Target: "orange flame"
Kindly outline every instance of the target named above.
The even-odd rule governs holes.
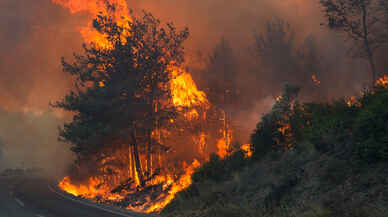
[[[353,107],[353,106],[357,107],[361,107],[361,103],[359,102],[355,96],[351,96],[346,102],[346,103],[349,107]]]
[[[320,86],[321,82],[322,81],[318,80],[317,76],[314,74],[312,75],[312,79],[313,83],[317,86]]]
[[[230,143],[229,145],[225,138],[222,138],[218,140],[217,144],[218,152],[217,150],[217,155],[222,159],[226,157],[230,154]]]
[[[81,196],[87,198],[92,199],[98,196],[112,201],[116,201],[124,198],[122,196],[118,194],[114,194],[110,193],[110,189],[107,188],[98,177],[90,177],[87,185],[78,185],[72,184],[72,182],[69,177],[65,177],[60,181],[58,185],[61,189],[75,196]]]
[[[174,182],[171,176],[168,177],[168,179],[167,184],[171,182],[171,186],[167,196],[161,200],[156,202],[151,206],[145,210],[145,211],[149,213],[151,212],[155,212],[159,211],[167,205],[174,198],[177,193],[185,189],[191,185],[192,181],[191,176],[200,165],[199,161],[195,160],[194,160],[192,164],[185,169],[185,173],[180,177],[178,181]]]
[[[193,80],[191,75],[182,69],[174,66],[170,66],[169,69],[173,77],[171,81],[170,87],[172,94],[172,101],[175,107],[184,107],[203,106],[208,107],[209,103],[207,99],[206,94],[202,91],[198,90],[197,86]]]
[[[128,27],[128,21],[132,20],[129,15],[129,11],[127,3],[125,0],[51,0],[52,2],[61,6],[68,9],[72,13],[76,13],[84,11],[88,12],[93,18],[99,15],[105,16],[110,15],[114,18],[118,26],[124,27]],[[94,43],[99,47],[108,49],[113,47],[104,35],[101,34],[93,28],[92,22],[89,22],[88,26],[81,27],[80,32],[84,40],[88,43]],[[110,11],[107,7],[107,5],[113,5],[115,9]]]
[[[379,78],[376,82],[376,86],[381,86],[388,87],[388,75],[384,75],[384,76]]]
[[[241,145],[240,149],[244,151],[245,152],[245,156],[246,158],[250,158],[253,154],[251,150],[251,144],[244,144],[242,145]]]

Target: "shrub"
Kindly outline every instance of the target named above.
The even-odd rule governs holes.
[[[308,124],[305,130],[305,139],[312,143],[319,152],[336,152],[345,147],[341,145],[348,143],[352,135],[351,131],[354,121],[354,117],[357,113],[359,109],[355,106],[349,106],[343,98],[330,103],[307,103],[303,105],[305,113],[304,114]]]
[[[192,176],[192,180],[195,182],[200,182],[205,180],[210,179],[217,181],[219,181],[223,179],[225,175],[224,172],[224,161],[220,159],[220,157],[214,153],[210,155],[210,160],[198,169]]]
[[[239,150],[224,159],[220,159],[219,155],[211,154],[209,162],[206,163],[195,172],[192,177],[192,180],[196,183],[208,180],[219,181],[225,180],[231,177],[233,172],[241,169],[247,164],[247,160],[243,151]]]
[[[332,159],[328,160],[327,166],[323,174],[322,175],[322,181],[332,185],[339,185],[344,183],[346,179],[350,176],[350,171],[351,169],[347,162],[343,160],[335,159]]]
[[[369,163],[373,163],[379,161],[388,161],[388,89],[381,87],[376,87],[373,91],[367,92],[360,100],[362,107],[362,109],[357,116],[354,127],[355,139],[355,145],[354,149],[357,156],[362,160]]]

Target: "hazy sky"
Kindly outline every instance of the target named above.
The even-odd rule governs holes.
[[[86,13],[70,14],[68,10],[52,3],[48,0],[0,0],[0,7],[0,67],[0,137],[12,146],[13,153],[11,158],[25,158],[24,154],[33,147],[41,145],[48,147],[40,157],[31,157],[31,163],[37,158],[45,158],[51,154],[55,154],[61,147],[55,140],[57,133],[56,125],[62,121],[56,119],[61,112],[51,113],[43,113],[49,110],[48,102],[57,100],[64,96],[71,86],[70,78],[62,72],[60,62],[61,56],[71,57],[72,53],[81,51],[82,39],[78,29],[87,24],[90,18]],[[252,35],[254,31],[261,31],[266,21],[278,17],[285,19],[292,25],[296,33],[296,40],[303,41],[307,35],[313,34],[328,57],[335,53],[336,62],[343,58],[342,52],[337,52],[336,48],[340,40],[319,25],[322,21],[318,0],[188,0],[128,0],[129,7],[138,11],[144,9],[152,13],[163,22],[173,22],[180,28],[187,26],[190,30],[191,35],[186,44],[189,57],[199,51],[206,55],[211,51],[222,37],[230,41],[239,59],[244,59],[247,51],[247,47],[252,43]],[[241,114],[239,118],[249,124],[248,129],[253,128],[260,115],[271,107],[273,100],[271,95],[272,89],[260,95],[265,97],[258,99],[254,97],[251,110]],[[246,84],[253,92],[258,91],[260,84],[251,85]],[[343,65],[338,67],[339,72],[349,71],[347,66]],[[242,73],[241,84],[251,78]],[[20,136],[28,131],[29,137]],[[333,90],[342,84],[333,85]],[[34,146],[26,144],[31,140]],[[347,73],[342,73],[343,77],[347,77]],[[197,80],[202,78],[194,75]],[[27,121],[33,116],[33,121]],[[32,131],[38,129],[42,131]]]
[[[0,34],[0,71],[1,75],[0,82],[0,107],[16,110],[22,110],[27,108],[40,111],[48,108],[48,101],[57,99],[63,95],[69,86],[69,78],[60,70],[60,56],[70,56],[73,51],[80,51],[82,40],[78,31],[79,27],[87,24],[88,18],[84,12],[72,15],[65,9],[46,0],[1,0],[0,5],[0,27],[4,30]],[[273,17],[281,16],[295,24],[295,28],[305,33],[320,32],[319,22],[319,9],[314,1],[288,0],[241,0],[237,1],[221,0],[141,0],[129,0],[128,6],[137,10],[144,9],[151,12],[165,22],[172,21],[180,27],[186,26],[190,28],[191,36],[186,45],[188,51],[200,50],[206,53],[214,47],[219,38],[223,36],[233,41],[236,46],[245,46],[247,41],[251,40],[251,34],[255,29],[259,29],[265,21]]]

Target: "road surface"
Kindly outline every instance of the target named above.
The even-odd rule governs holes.
[[[12,177],[0,177],[0,217],[143,217],[150,216],[145,214],[125,212],[118,209],[114,209],[100,206],[81,200],[73,198],[59,191],[54,187],[47,180],[40,178]]]
[[[40,214],[36,213],[33,213],[23,208],[25,206],[23,202],[16,198],[14,194],[14,186],[21,181],[20,178],[16,177],[11,178],[7,177],[1,177],[0,180],[0,217],[30,217],[35,216]]]

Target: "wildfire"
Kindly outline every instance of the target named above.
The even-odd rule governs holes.
[[[194,160],[191,165],[184,168],[185,173],[180,176],[178,180],[174,180],[173,176],[170,174],[165,176],[161,175],[153,179],[149,184],[153,184],[153,185],[162,183],[164,189],[169,189],[165,194],[161,194],[157,199],[151,200],[149,197],[147,202],[140,207],[132,207],[130,206],[126,208],[128,209],[147,212],[155,212],[159,211],[167,205],[175,196],[179,192],[189,187],[192,183],[191,177],[195,170],[197,168],[201,165],[198,160]],[[79,185],[73,184],[69,177],[65,177],[60,181],[58,185],[60,188],[68,193],[78,197],[79,196],[86,198],[93,199],[97,197],[101,198],[102,201],[119,201],[125,198],[120,194],[116,193],[112,193],[112,189],[108,188],[99,177],[90,177],[87,184],[81,184]]]
[[[177,67],[171,66],[169,70],[172,72],[173,79],[171,81],[170,87],[172,94],[172,101],[174,106],[179,107],[179,106],[186,107],[201,106],[203,105],[208,106],[209,104],[206,95],[203,91],[198,90],[197,86],[193,80],[191,75],[182,69]]]
[[[92,17],[96,17],[99,15],[105,16],[109,14],[114,18],[118,26],[124,27],[128,27],[128,21],[132,20],[129,15],[129,11],[127,3],[125,0],[51,0],[52,2],[61,6],[68,9],[72,14],[84,11],[88,12]],[[86,43],[93,43],[102,48],[108,49],[113,47],[112,46],[105,36],[101,34],[93,28],[92,22],[88,22],[88,26],[80,27],[79,31]],[[107,6],[112,6],[115,8],[109,12]]]
[[[361,107],[361,103],[359,102],[355,96],[351,96],[346,102],[346,104],[350,107],[354,106],[359,107]]]
[[[217,155],[221,158],[225,158],[228,154],[229,147],[224,138],[222,138],[218,140],[217,145],[218,150]]]
[[[241,145],[240,149],[244,151],[245,152],[245,156],[246,158],[250,158],[253,154],[251,150],[251,144],[244,144],[242,145]]]
[[[287,130],[288,132],[291,128],[291,126],[288,122],[287,124],[280,123],[282,126],[278,128],[278,130],[283,136],[287,136]]]
[[[69,177],[65,177],[58,184],[61,189],[75,196],[80,196],[91,199],[98,197],[106,198],[107,199],[113,201],[117,201],[124,198],[122,196],[118,194],[114,194],[110,193],[110,190],[105,186],[107,185],[103,185],[102,180],[96,177],[90,177],[87,185],[83,185],[83,184],[78,185],[72,184],[72,183]]]
[[[75,196],[83,197],[104,202],[119,202],[125,199],[128,195],[135,194],[138,190],[140,186],[140,182],[138,178],[138,171],[135,166],[134,159],[135,159],[132,148],[127,146],[119,148],[116,152],[111,153],[113,157],[107,157],[98,163],[99,169],[104,175],[90,177],[81,184],[76,184],[70,177],[66,177],[57,184],[61,189]],[[127,205],[128,209],[146,212],[157,212],[164,208],[178,193],[192,184],[191,176],[200,165],[199,161],[195,159],[192,164],[188,166],[184,163],[174,171],[167,170],[169,166],[165,161],[166,156],[161,153],[167,153],[170,151],[168,147],[163,145],[161,141],[163,137],[168,137],[171,133],[166,129],[160,128],[150,133],[152,138],[158,148],[150,154],[140,154],[141,165],[139,167],[143,168],[147,177],[144,188],[151,188],[154,186],[162,186],[162,189],[156,198],[150,196],[143,200],[142,204]],[[184,115],[186,120],[190,121],[207,120],[207,113],[205,111],[211,107],[206,95],[204,92],[199,90],[190,73],[172,63],[167,68],[171,76],[171,80],[169,86],[171,93],[171,104],[179,109],[186,108]],[[130,16],[127,1],[123,0],[52,0],[52,2],[68,9],[73,13],[84,11],[88,12],[92,17],[110,15],[119,26],[128,28],[128,21],[132,20]],[[92,22],[87,25],[79,29],[83,38],[86,43],[92,43],[104,49],[111,49],[112,46],[105,36],[101,34],[92,27]],[[226,157],[229,153],[231,137],[230,127],[227,123],[228,121],[224,111],[224,118],[221,120],[224,124],[223,130],[221,130],[222,138],[217,140],[218,155],[222,158]],[[207,142],[208,133],[201,131],[196,142],[198,151],[204,159],[209,159],[204,156]],[[249,144],[241,146],[241,149],[247,152],[247,156],[251,156]],[[153,169],[164,166],[166,170],[159,173],[154,171]],[[97,85],[101,88],[105,86],[105,82],[101,81],[90,86]],[[106,5],[112,6],[114,10],[108,11]],[[169,119],[170,123],[174,123],[175,119]],[[121,168],[112,168],[120,164]],[[121,186],[126,185],[132,185],[135,187]],[[110,161],[120,163],[109,163]]]
[[[388,87],[388,75],[384,75],[384,76],[380,78],[376,81],[376,85],[379,86],[381,86]]]
[[[313,82],[316,86],[320,86],[321,82],[319,79],[318,81],[318,79],[316,75],[317,74],[313,74],[312,76],[312,80]]]
[[[172,184],[169,191],[168,190],[168,195],[161,200],[156,202],[150,207],[145,210],[147,212],[155,212],[159,211],[167,205],[174,198],[177,193],[185,189],[191,185],[192,181],[191,177],[195,170],[195,169],[199,167],[200,165],[199,161],[195,160],[194,161],[190,166],[185,169],[185,172],[180,178],[177,182],[173,182],[172,177],[167,177],[169,178],[167,182],[168,183],[172,183]]]

